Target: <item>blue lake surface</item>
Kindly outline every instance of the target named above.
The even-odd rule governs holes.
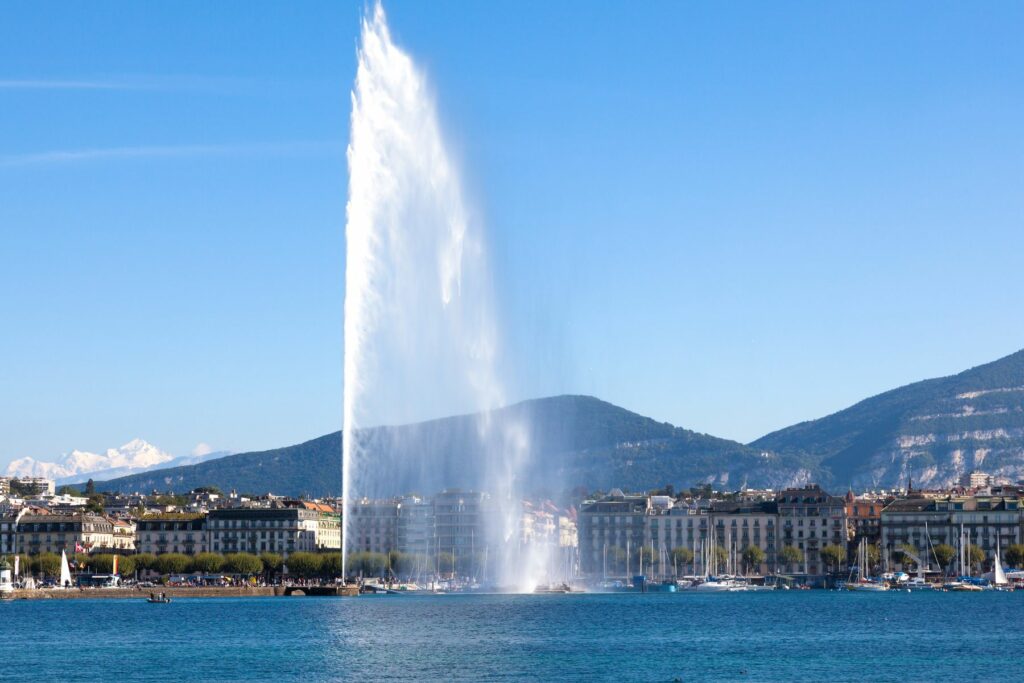
[[[420,597],[177,599],[169,605],[150,605],[141,600],[39,600],[0,604],[0,680],[7,681],[430,681],[854,681],[1014,680],[1020,676],[1024,662],[1023,592],[974,594],[926,593],[851,594],[820,591],[791,591],[774,593],[606,595],[464,595]]]

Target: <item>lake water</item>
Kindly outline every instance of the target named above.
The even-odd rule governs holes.
[[[438,596],[421,597],[178,599],[169,605],[151,605],[139,600],[53,600],[0,603],[0,681],[265,681],[270,682],[459,680],[464,681],[852,681],[1012,680],[1019,676],[1024,652],[1024,631],[1019,622],[1024,593],[946,594],[913,593],[851,594],[820,591],[792,591],[767,593],[610,595]]]

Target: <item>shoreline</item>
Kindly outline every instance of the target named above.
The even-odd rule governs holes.
[[[147,599],[151,593],[164,593],[171,598],[249,597],[275,597],[284,596],[284,590],[280,587],[201,587],[193,588],[171,587],[158,587],[151,589],[119,588],[101,588],[81,590],[77,588],[65,589],[55,588],[51,589],[15,590],[11,600],[43,600],[54,599],[58,600],[81,599]]]

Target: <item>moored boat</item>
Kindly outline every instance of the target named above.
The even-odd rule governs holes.
[[[0,559],[0,600],[5,600],[13,598],[14,592],[14,588],[11,569],[7,561],[6,555]]]

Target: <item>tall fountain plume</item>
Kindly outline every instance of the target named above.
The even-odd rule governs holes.
[[[507,401],[498,369],[500,353],[493,289],[481,234],[466,203],[459,172],[444,141],[434,101],[425,78],[408,55],[393,43],[383,9],[378,3],[363,20],[352,106],[346,238],[346,277],[344,339],[343,510],[343,557],[351,546],[351,509],[356,500],[400,493],[389,489],[389,478],[418,466],[414,456],[385,465],[371,426],[412,421],[457,412],[482,412],[475,438],[488,491],[496,510],[487,541],[514,547],[519,515],[519,476],[529,455],[529,434],[525,421],[490,412]],[[510,567],[496,574],[507,584],[522,573]],[[431,472],[421,472],[422,486],[429,486]]]

